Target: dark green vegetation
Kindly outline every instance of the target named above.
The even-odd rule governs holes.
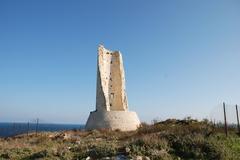
[[[65,160],[85,159],[90,156],[93,159],[99,159],[108,157],[113,159],[118,155],[128,159],[136,159],[136,156],[146,156],[151,159],[156,160],[169,160],[174,159],[178,160],[183,159],[189,160],[192,159],[215,160],[235,160],[240,159],[240,137],[236,134],[234,130],[230,130],[229,136],[225,137],[222,127],[215,127],[207,121],[198,121],[189,119],[183,120],[173,120],[168,120],[151,125],[144,124],[136,131],[126,132],[102,130],[86,131],[70,131],[59,133],[39,133],[38,135],[32,134],[28,136],[24,135],[5,139],[0,139],[0,159],[26,160],[33,159],[67,159]]]

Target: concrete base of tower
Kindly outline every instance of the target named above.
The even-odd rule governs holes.
[[[136,113],[137,112],[127,111],[92,111],[94,112],[90,112],[85,128],[86,130],[101,129],[107,129],[114,130],[118,129],[122,131],[129,131],[136,130],[140,125],[140,121]]]

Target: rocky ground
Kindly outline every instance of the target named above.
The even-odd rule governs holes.
[[[213,160],[240,159],[240,137],[236,134],[234,130],[230,130],[230,133],[228,137],[224,135],[222,127],[218,127],[206,121],[198,121],[189,119],[183,120],[178,120],[172,119],[151,125],[143,124],[137,131],[127,132],[103,130],[83,131],[74,130],[70,131],[51,133],[53,132],[44,132],[36,134],[22,135],[10,138],[0,139],[0,160],[27,160],[44,159],[48,160],[52,159],[61,160],[76,160],[85,159],[89,160],[100,159],[111,159],[122,160],[126,159],[141,160],[147,160],[151,159],[156,160],[169,160],[174,159],[178,160],[183,159],[200,159]]]

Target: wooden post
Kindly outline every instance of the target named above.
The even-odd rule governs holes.
[[[27,137],[29,134],[29,129],[30,125],[28,121],[27,128]]]
[[[236,105],[236,109],[237,121],[238,134],[240,134],[240,127],[239,120],[238,109],[238,105]]]
[[[36,129],[36,136],[38,132],[39,119],[37,117]]]
[[[12,135],[10,136],[13,136],[17,134],[16,126],[14,122],[13,121],[12,132],[10,127],[10,132]]]
[[[225,103],[223,101],[223,105],[224,115],[224,120],[225,128],[225,132],[226,136],[228,136],[228,132],[227,121],[226,116]]]

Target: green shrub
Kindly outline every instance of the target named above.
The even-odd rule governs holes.
[[[183,136],[173,135],[166,135],[165,137],[167,138],[171,146],[171,154],[175,155],[182,158],[183,159],[199,159],[214,160],[212,159],[223,160],[228,159],[232,156],[229,155],[230,152],[227,147],[215,139],[210,140],[206,138],[202,135],[187,135]]]
[[[115,143],[113,142],[109,142],[104,141],[93,144],[91,144],[84,146],[79,146],[73,150],[71,151],[78,152],[75,156],[76,160],[77,158],[80,159],[85,158],[89,156],[94,159],[99,158],[106,157],[110,157],[116,155],[118,149]]]
[[[47,157],[48,155],[48,151],[47,150],[44,150],[40,151],[31,155],[31,156],[26,157],[23,159],[29,160],[33,160]]]
[[[88,155],[92,158],[96,158],[109,157],[116,155],[117,152],[116,147],[116,146],[109,144],[101,144],[94,146],[90,149],[88,153],[90,154]]]
[[[148,135],[144,135],[135,139],[130,143],[128,147],[130,150],[130,154],[133,155],[149,156],[152,159],[162,159],[166,160],[171,159],[171,157],[168,153],[169,149],[168,141],[167,143],[166,139],[161,138],[156,134],[150,134]]]

